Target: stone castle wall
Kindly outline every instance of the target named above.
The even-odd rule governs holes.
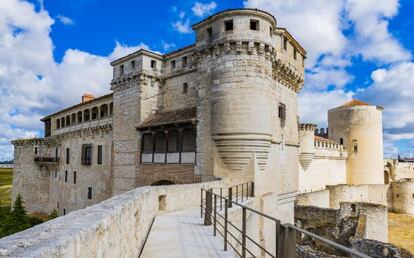
[[[391,183],[388,198],[388,205],[390,210],[397,213],[410,214],[414,215],[414,179],[402,179],[402,180]]]
[[[200,203],[200,188],[206,188],[219,187],[223,186],[223,182],[216,181],[202,184],[143,187],[118,195],[100,203],[44,223],[7,237],[0,239],[0,255],[18,257],[138,257],[153,219],[158,213],[160,209],[159,201],[160,197],[165,198],[165,206],[160,207],[166,211],[170,211],[198,207]]]

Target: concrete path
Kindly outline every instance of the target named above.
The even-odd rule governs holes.
[[[229,246],[229,251],[223,251],[223,238],[218,233],[216,237],[213,236],[213,228],[210,226],[203,226],[203,220],[200,216],[200,208],[190,210],[161,214],[156,217],[143,251],[141,258],[164,258],[168,257],[173,258],[214,258],[232,258],[237,257]]]

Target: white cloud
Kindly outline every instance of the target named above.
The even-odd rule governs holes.
[[[176,44],[172,43],[164,42],[162,42],[162,47],[164,51],[168,51],[176,47]]]
[[[2,0],[0,4],[0,94],[1,98],[0,107],[0,158],[12,158],[12,147],[9,140],[20,138],[31,138],[37,136],[43,126],[39,119],[44,116],[71,105],[78,103],[82,94],[88,92],[98,96],[109,92],[112,69],[109,63],[112,60],[142,48],[148,49],[148,46],[142,43],[136,46],[126,46],[117,42],[113,52],[107,56],[99,56],[74,49],[68,49],[65,53],[61,62],[56,62],[53,57],[53,43],[50,36],[51,28],[54,21],[44,9],[36,11],[33,4],[24,1],[14,0]]]
[[[75,24],[74,20],[68,17],[61,15],[57,15],[57,17],[56,17],[62,24],[67,25],[73,25]]]
[[[199,17],[201,17],[212,13],[217,6],[217,4],[213,1],[209,3],[202,3],[197,1],[192,8],[193,14]]]
[[[176,21],[176,22],[172,24],[173,28],[174,28],[179,32],[183,34],[188,34],[192,32],[192,30],[190,26],[190,20],[188,18],[184,21]]]

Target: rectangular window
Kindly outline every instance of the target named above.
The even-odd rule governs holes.
[[[135,60],[132,60],[131,63],[131,68],[134,69],[135,69],[136,65]]]
[[[212,27],[210,27],[206,29],[206,31],[208,39],[211,39],[212,37],[212,33],[213,35],[212,31]]]
[[[283,46],[284,50],[287,50],[288,41],[287,37],[283,37]]]
[[[195,152],[196,150],[196,130],[194,129],[184,129],[182,133],[182,152]]]
[[[250,28],[251,30],[255,30],[258,31],[259,29],[259,21],[257,20],[250,20]]]
[[[182,58],[182,66],[185,67],[187,66],[188,60],[187,56],[186,56]]]
[[[124,75],[124,65],[120,65],[120,76]]]
[[[65,174],[65,183],[67,183],[68,179],[68,172],[66,169]]]
[[[97,160],[97,164],[102,164],[103,156],[102,157],[103,153],[103,147],[102,145],[98,145],[98,149]]]
[[[155,153],[164,153],[166,151],[165,140],[165,136],[164,132],[157,132],[155,135]]]
[[[92,161],[92,145],[90,144],[86,144],[82,145],[82,156],[81,161],[82,159],[82,165],[91,165]]]
[[[185,95],[188,91],[188,85],[189,84],[185,83],[183,85],[183,92]]]
[[[224,22],[225,24],[225,31],[232,31],[233,29],[233,20],[229,20]]]
[[[151,60],[151,68],[156,68],[156,61],[155,60]]]
[[[88,199],[92,199],[92,187],[88,187],[88,191],[87,196]]]
[[[171,69],[175,69],[176,67],[176,62],[177,61],[173,60],[171,62]]]
[[[152,133],[144,133],[142,137],[142,152],[145,153],[152,153],[153,151],[154,145],[154,138]]]
[[[286,105],[283,103],[279,103],[278,110],[278,116],[281,122],[281,126],[284,127],[286,119]]]
[[[294,60],[297,60],[297,51],[295,47],[294,50]]]
[[[167,137],[168,142],[168,146],[167,151],[170,152],[176,152],[180,151],[178,149],[178,131],[169,131],[168,134],[168,139]]]
[[[70,162],[70,149],[68,148],[66,148],[66,164],[69,164]]]

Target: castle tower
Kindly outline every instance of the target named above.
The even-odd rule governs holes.
[[[301,165],[304,170],[307,170],[312,161],[314,157],[315,152],[314,141],[316,125],[314,124],[299,124],[299,130],[300,148],[299,161]]]
[[[383,167],[383,145],[382,122],[382,107],[368,104],[358,100],[352,100],[343,105],[328,111],[329,138],[336,141],[344,146],[348,150],[347,169],[347,183],[355,185],[362,184],[384,184]]]

